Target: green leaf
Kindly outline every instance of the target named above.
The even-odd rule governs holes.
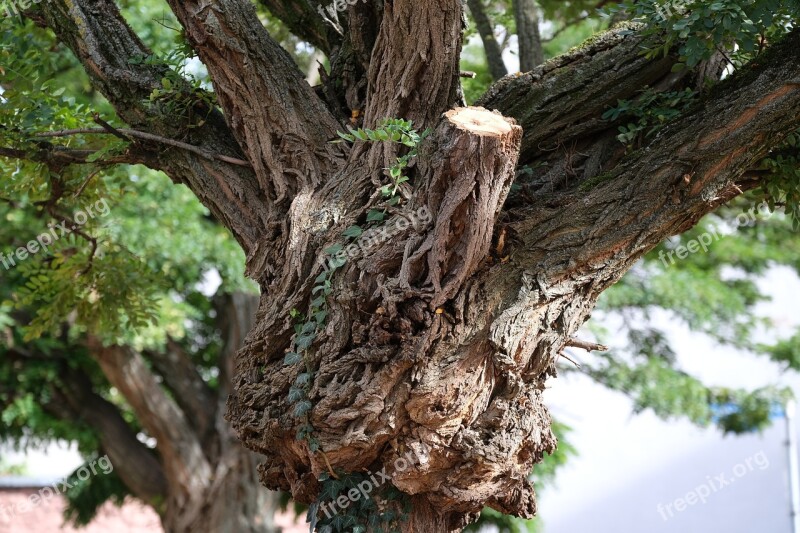
[[[294,408],[293,413],[296,418],[304,417],[313,407],[312,401],[305,399],[297,402]]]
[[[361,236],[363,232],[362,228],[356,225],[353,225],[345,230],[343,233],[343,237],[353,238],[357,238]]]
[[[296,378],[294,383],[298,387],[304,388],[311,383],[312,375],[308,373],[300,373]]]
[[[341,257],[337,255],[337,256],[331,259],[330,262],[332,268],[337,269],[344,265],[347,261],[347,257]],[[330,281],[325,281],[325,288],[328,289],[330,288]]]
[[[299,363],[302,359],[300,355],[296,352],[287,352],[284,358],[284,365],[291,365]]]
[[[368,211],[367,218],[367,222],[380,222],[384,220],[385,216],[385,211],[379,210],[373,210]]]
[[[325,249],[324,248],[324,253],[332,256],[337,254],[341,251],[343,250],[343,246],[341,243],[337,243]]]
[[[302,388],[292,386],[289,390],[288,400],[290,403],[294,403],[306,397],[306,391]]]
[[[354,142],[355,141],[355,137],[353,135],[349,135],[342,132],[337,131],[337,135],[346,141],[350,142]]]
[[[306,335],[301,335],[296,338],[295,343],[296,349],[299,351],[304,351],[308,349],[313,343],[317,334],[304,334]]]

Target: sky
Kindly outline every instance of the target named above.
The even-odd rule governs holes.
[[[553,380],[544,397],[554,416],[574,429],[569,439],[580,455],[571,459],[557,477],[555,486],[541,491],[539,508],[547,533],[603,532],[626,533],[708,533],[722,531],[729,533],[791,533],[785,422],[781,418],[762,434],[724,437],[718,429],[702,429],[682,420],[662,421],[650,412],[633,415],[630,400],[591,381],[588,377],[575,373]],[[762,358],[717,345],[711,339],[692,333],[665,313],[655,319],[670,337],[682,368],[707,383],[722,386],[755,388],[768,385],[788,386],[800,395],[800,377]],[[761,306],[758,313],[772,317],[781,336],[789,337],[800,323],[796,307],[800,297],[800,280],[788,269],[773,269],[760,284],[773,300]],[[676,510],[677,499],[684,499],[683,510]],[[701,502],[698,495],[710,492]]]

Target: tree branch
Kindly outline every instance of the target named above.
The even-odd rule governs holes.
[[[41,143],[37,150],[25,150],[17,148],[0,147],[0,156],[12,159],[25,160],[44,164],[50,168],[57,171],[73,164],[89,164],[88,158],[96,152],[96,150],[76,149],[71,149],[50,145],[46,143]],[[152,163],[152,158],[143,152],[130,150],[124,155],[112,156],[92,163],[100,165],[129,164],[143,164]]]
[[[120,346],[104,347],[97,338],[90,338],[88,344],[92,356],[97,360],[110,383],[124,396],[144,428],[157,440],[163,466],[167,472],[169,481],[178,485],[179,490],[169,491],[176,495],[189,495],[203,491],[210,480],[211,467],[203,451],[201,443],[197,435],[191,428],[185,416],[172,399],[167,396],[147,366],[142,356],[129,348]]]
[[[85,128],[81,129],[62,130],[47,132],[42,132],[35,135],[38,138],[45,138],[62,137],[83,134],[111,134],[119,137],[122,134],[135,138],[154,142],[178,148],[189,151],[209,160],[216,160],[236,165],[250,168],[250,163],[244,160],[223,155],[207,153],[197,146],[152,134],[135,130],[124,128],[114,128],[114,133],[105,128]],[[128,141],[128,138],[123,136],[122,139]]]
[[[167,484],[162,467],[155,453],[141,443],[115,406],[94,392],[91,383],[85,375],[74,371],[61,372],[59,383],[54,385],[55,401],[45,406],[51,412],[60,418],[73,419],[77,418],[92,427],[99,435],[102,448],[108,455],[117,473],[133,495],[145,502],[152,503],[163,499],[167,492]]]
[[[476,105],[498,110],[505,116],[514,118],[524,130],[520,165],[528,164],[544,153],[556,150],[560,145],[590,136],[608,127],[607,123],[601,119],[602,114],[619,99],[629,98],[647,85],[653,85],[671,75],[671,69],[677,60],[669,57],[651,61],[640,54],[641,36],[627,34],[619,28],[606,33],[589,44],[553,59],[522,76],[505,78],[492,86]]]
[[[208,433],[213,427],[217,408],[215,395],[200,375],[195,364],[183,348],[172,339],[168,338],[166,348],[162,351],[152,350],[145,353],[147,357],[173,394],[174,399],[186,415],[187,420],[194,427],[204,444]]]
[[[384,118],[398,117],[413,121],[415,126],[420,129],[434,126],[440,121],[441,114],[461,103],[460,76],[459,64],[464,20],[461,0],[443,0],[424,2],[413,0],[396,0],[385,5],[380,32],[370,61],[369,84],[365,124],[371,127]]]
[[[69,47],[83,65],[93,84],[115,107],[121,119],[137,130],[197,147],[202,154],[217,154],[239,160],[241,151],[220,113],[198,102],[195,113],[206,118],[202,125],[193,124],[189,116],[162,112],[157,106],[148,104],[152,90],[161,87],[161,79],[169,72],[166,66],[142,64],[141,58],[152,55],[123,19],[113,0],[52,0],[42,4],[37,22],[51,28],[59,39]],[[268,225],[274,215],[263,200],[255,174],[251,169],[232,166],[226,162],[209,159],[196,151],[189,151],[182,146],[159,151],[156,160],[147,162],[149,167],[164,171],[176,182],[185,183],[225,226],[229,228],[246,251],[257,241],[260,230]],[[192,90],[187,82],[176,87],[177,92],[190,95]]]
[[[607,346],[597,343],[586,341],[574,337],[567,340],[564,347],[574,347],[582,349],[588,352],[597,351],[604,352],[610,350]]]
[[[273,16],[281,20],[292,33],[311,44],[330,57],[334,49],[341,45],[342,35],[318,13],[319,8],[324,4],[316,0],[260,0],[261,4],[267,8]]]
[[[542,193],[528,204],[506,211],[509,232],[517,236],[516,248],[508,262],[493,269],[486,290],[496,299],[512,302],[493,324],[491,341],[499,351],[522,361],[530,376],[539,376],[551,366],[553,357],[589,315],[599,294],[617,281],[640,258],[668,236],[689,230],[705,215],[759,183],[744,174],[800,125],[800,62],[796,52],[800,44],[800,30],[796,30],[743,72],[722,83],[691,113],[667,126],[644,148],[630,154],[595,184],[582,187],[579,181],[554,193]],[[509,331],[548,331],[546,338],[529,343]]]
[[[559,205],[561,209],[580,203],[580,209],[568,223],[572,228],[587,228],[583,236],[593,238],[593,248],[603,242],[612,249],[616,244],[630,249],[635,258],[668,236],[685,231],[711,210],[741,194],[743,189],[734,185],[790,133],[800,127],[800,63],[796,51],[800,45],[800,31],[796,30],[744,70],[719,85],[693,112],[670,124],[652,140],[646,148],[630,154],[597,185],[584,194],[577,192],[575,187],[547,199],[550,205]],[[553,239],[563,254],[569,254],[579,264],[590,260],[588,250],[575,248],[577,235],[573,234],[563,242]],[[537,224],[536,234],[551,225],[541,220],[541,205],[521,209],[533,217],[522,225]],[[546,263],[554,265],[565,258],[546,257]]]
[[[254,169],[261,189],[270,202],[286,206],[300,190],[311,188],[321,183],[322,176],[332,175],[343,163],[347,152],[343,145],[329,143],[341,126],[314,92],[288,54],[269,36],[259,20],[249,0],[221,0],[212,4],[198,0],[169,0],[169,4],[186,31],[187,38],[207,67],[219,101],[234,134]]]

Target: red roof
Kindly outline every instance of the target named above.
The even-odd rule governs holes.
[[[53,497],[33,507],[30,503],[29,497],[38,493],[39,489],[2,489],[0,493],[0,533],[163,533],[159,518],[153,510],[134,499],[130,499],[120,508],[109,502],[104,505],[94,520],[86,528],[76,529],[64,525],[63,514],[65,503],[60,496]],[[277,524],[282,527],[285,533],[301,533],[308,530],[302,519],[296,524],[288,514],[283,513],[275,517]]]
[[[14,489],[0,491],[0,533],[107,533],[114,532],[137,533],[162,533],[160,519],[152,509],[132,499],[120,508],[108,502],[102,507],[95,520],[85,528],[79,529],[64,527],[63,512],[66,503],[59,495],[48,500],[43,499],[35,508],[31,503],[30,496],[39,493],[38,489]]]

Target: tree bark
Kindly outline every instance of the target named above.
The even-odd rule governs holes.
[[[519,50],[520,72],[528,72],[544,62],[544,55],[539,27],[539,16],[537,4],[535,0],[513,0]]]
[[[92,384],[86,376],[70,369],[65,369],[58,387],[54,388],[54,401],[44,407],[58,418],[74,422],[87,424],[99,434],[101,447],[115,467],[116,473],[134,496],[158,509],[167,492],[167,484],[163,469],[155,453],[140,442],[117,408],[92,390]]]
[[[130,349],[116,346],[104,347],[96,340],[90,339],[89,347],[109,381],[126,399],[149,435],[156,439],[161,466],[166,478],[166,508],[161,510],[164,529],[170,533],[209,531],[228,533],[270,533],[274,532],[273,517],[278,497],[260,487],[257,475],[257,456],[241,446],[223,417],[230,384],[232,358],[254,321],[256,297],[239,294],[221,298],[216,304],[225,349],[220,357],[220,391],[215,399],[188,359],[188,355],[173,341],[168,342],[168,354],[156,354],[157,366],[161,371],[165,382],[175,394],[175,399],[168,396],[147,367],[144,357]]]

